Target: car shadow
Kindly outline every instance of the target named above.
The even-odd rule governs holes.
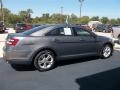
[[[14,70],[19,71],[35,71],[37,69],[32,65],[21,65],[15,64],[11,64],[11,66]]]
[[[79,86],[79,90],[120,90],[120,68],[115,68],[117,69],[112,69],[112,70],[100,73],[85,77],[81,78],[77,78],[75,81]]]
[[[58,61],[57,65],[59,66],[63,66],[68,65],[79,63],[90,61],[99,59],[101,57],[95,56],[87,56],[89,57],[84,57],[73,59],[68,59],[70,60],[66,59],[67,60]]]
[[[73,64],[80,63],[84,62],[98,59],[100,57],[88,57],[84,58],[80,58],[72,59],[67,60],[69,59],[63,60],[58,61],[55,68],[61,66],[69,65]],[[14,70],[19,71],[33,71],[38,70],[32,65],[21,65],[15,64],[11,64],[11,66]]]

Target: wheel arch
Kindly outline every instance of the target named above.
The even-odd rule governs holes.
[[[112,50],[111,53],[111,55],[109,57],[111,56],[114,51],[113,50],[113,46],[114,46],[111,42],[107,42],[103,44],[99,53],[99,54],[101,58],[101,59],[105,59],[105,57],[103,57],[103,52],[102,51],[105,46],[106,45],[110,45]]]
[[[103,44],[103,46],[108,45],[110,45],[112,48],[113,51],[113,46],[115,45],[111,44],[113,43],[107,42]]]
[[[53,51],[53,53],[55,56],[56,58],[57,54],[55,51],[56,50],[51,49],[53,48],[47,47],[43,47],[45,48],[40,48],[34,52],[31,58],[32,64],[35,58],[38,53],[44,50],[50,50],[52,53]]]

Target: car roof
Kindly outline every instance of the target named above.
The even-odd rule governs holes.
[[[42,25],[34,28],[30,30],[23,32],[25,34],[31,34],[36,32],[40,32],[39,31],[44,29],[44,31],[48,31],[54,29],[61,27],[69,27],[67,28],[71,27],[75,27],[84,28],[81,26],[70,24],[45,24],[47,25]]]
[[[82,29],[82,26],[80,26],[73,24],[47,24],[49,28],[50,27],[81,27]]]

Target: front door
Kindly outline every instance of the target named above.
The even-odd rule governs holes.
[[[75,39],[77,43],[77,45],[76,49],[78,54],[96,54],[98,50],[98,44],[95,37],[89,32],[81,28],[77,27],[73,27],[72,29],[74,30],[75,35]]]

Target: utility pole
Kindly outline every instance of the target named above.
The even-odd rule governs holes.
[[[3,8],[3,4],[2,0],[0,0],[1,9],[1,13],[3,24],[4,26],[4,13]]]
[[[80,19],[82,16],[82,9],[83,1],[85,0],[79,0],[80,4]]]
[[[61,7],[61,23],[63,23],[63,17],[62,19],[63,13],[63,7]]]
[[[61,7],[61,15],[63,15],[63,7]]]

